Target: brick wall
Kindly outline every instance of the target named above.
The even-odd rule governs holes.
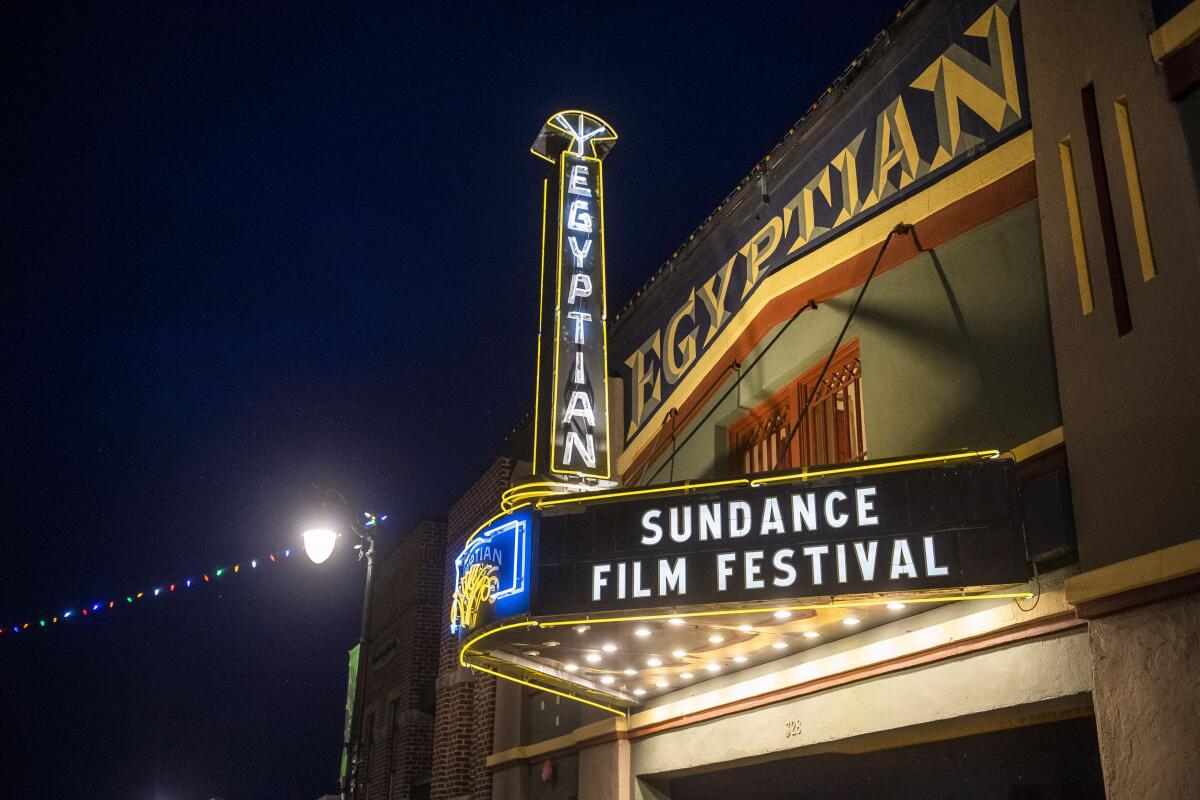
[[[442,578],[440,644],[433,752],[432,800],[456,800],[460,798],[491,800],[491,777],[486,768],[486,757],[491,752],[495,695],[494,678],[458,668],[457,641],[448,631],[449,608],[454,586],[454,557],[461,551],[466,539],[479,525],[498,512],[500,495],[510,484],[515,461],[508,457],[497,458],[451,509],[447,521],[445,555]]]
[[[373,581],[366,665],[360,675],[364,691],[361,739],[367,749],[367,785],[356,796],[361,800],[409,800],[411,784],[428,776],[431,770],[434,686],[437,672],[442,610],[441,596],[446,534],[446,523],[426,520],[418,523],[377,565]],[[371,731],[366,728],[368,719],[374,721]]]

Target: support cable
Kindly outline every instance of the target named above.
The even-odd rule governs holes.
[[[780,329],[761,352],[744,368],[740,370],[737,378],[721,397],[711,406],[709,410],[692,428],[677,447],[682,448],[739,385],[742,380],[750,373],[758,362],[771,348],[803,312],[810,309],[815,310],[817,306],[816,301],[810,298],[806,303],[799,308]],[[671,458],[663,463],[650,477],[646,483],[651,483],[668,464],[673,465],[675,451],[673,450]]]
[[[811,391],[805,401],[804,405],[781,448],[778,458],[771,471],[777,471],[786,457],[793,439],[803,423],[817,393],[817,388],[821,385],[851,323],[893,237],[898,234],[910,234],[915,237],[915,229],[911,224],[899,223],[886,236],[851,309]]]

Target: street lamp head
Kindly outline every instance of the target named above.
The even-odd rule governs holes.
[[[339,534],[330,528],[312,528],[303,532],[304,548],[311,561],[316,564],[320,564],[326,561],[332,552]]]

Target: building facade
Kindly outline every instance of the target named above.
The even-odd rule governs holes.
[[[622,311],[608,314],[607,447],[612,475],[579,479],[539,467],[538,432],[515,438],[451,511],[446,534],[431,792],[433,797],[604,800],[731,797],[1186,798],[1200,785],[1200,535],[1187,510],[1200,481],[1194,454],[1200,441],[1200,318],[1188,306],[1200,293],[1200,1],[929,0],[910,3]],[[798,535],[796,547],[718,552],[713,575],[680,567],[707,532],[714,540]],[[981,543],[983,518],[1009,520],[1019,569],[1000,569],[1012,552]],[[895,514],[903,517],[890,540],[838,538]],[[781,517],[770,486],[791,490],[791,516]],[[523,524],[538,532],[532,558],[521,551]],[[640,538],[659,559],[625,559]],[[502,613],[500,600],[524,594],[524,606]],[[970,530],[941,549],[951,526]],[[904,503],[887,495],[889,485],[904,485]],[[562,197],[578,185],[562,171]],[[572,142],[589,129],[580,113]]]
[[[416,524],[379,563],[373,582],[367,648],[357,679],[361,682],[362,706],[360,783],[356,796],[365,800],[415,800],[429,797],[431,780],[436,663],[443,626],[441,570],[446,544],[446,523],[436,520],[424,520]]]

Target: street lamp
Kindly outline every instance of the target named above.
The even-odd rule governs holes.
[[[305,551],[314,564],[320,564],[326,561],[333,551],[338,535],[335,531],[327,528],[315,528],[304,531],[303,538]]]
[[[342,494],[334,490],[317,486],[321,495],[319,511],[303,532],[304,550],[314,564],[321,564],[330,557],[341,533],[339,528],[346,527],[358,540],[355,546],[359,560],[366,559],[367,566],[358,647],[358,665],[348,741],[343,742],[347,757],[348,786],[344,778],[340,789],[343,798],[352,797],[357,790],[360,761],[359,745],[365,678],[366,651],[367,647],[376,528],[388,517],[364,512],[360,521],[349,510],[349,504]]]

